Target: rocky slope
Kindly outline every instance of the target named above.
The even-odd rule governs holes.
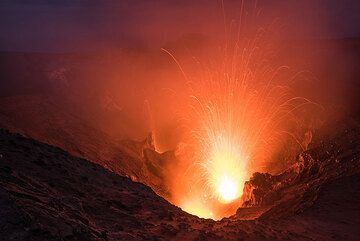
[[[358,202],[360,194],[359,147],[358,130],[351,130],[336,139],[341,145],[332,146],[332,141],[325,143],[317,149],[310,150],[294,170],[275,177],[258,173],[246,186],[254,186],[248,196],[247,207],[239,210],[237,215],[217,221],[201,219],[186,213],[155,194],[149,187],[120,176],[86,160],[74,157],[62,150],[1,129],[0,134],[0,240],[222,240],[356,240],[360,234],[358,230],[360,223],[360,207]],[[256,220],[242,220],[247,208]],[[253,209],[262,210],[260,215],[256,216]],[[262,192],[253,192],[261,188]],[[279,184],[276,180],[283,180]],[[256,184],[258,179],[263,180]]]
[[[155,152],[151,135],[143,141],[117,140],[92,125],[87,121],[81,118],[72,111],[59,104],[51,98],[41,95],[26,95],[22,96],[12,96],[0,98],[0,128],[4,128],[51,145],[59,147],[67,151],[72,155],[86,159],[98,164],[120,175],[129,177],[133,180],[145,183],[162,196],[166,196],[168,192],[165,186],[160,167],[156,170],[153,165],[158,166],[157,161],[162,158],[152,158],[152,154],[158,156],[162,156]],[[145,149],[148,155],[144,155]]]

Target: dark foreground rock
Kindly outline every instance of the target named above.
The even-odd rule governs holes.
[[[270,206],[257,220],[244,221],[236,215],[219,221],[201,219],[182,211],[154,193],[149,187],[113,173],[96,164],[70,155],[61,149],[13,134],[5,130],[0,130],[0,240],[356,240],[359,236],[359,187],[360,175],[358,171],[359,159],[349,158],[355,151],[339,154],[335,153],[345,169],[340,168],[332,178],[324,180],[317,186],[316,198],[293,200],[299,186],[287,184],[283,188],[280,196],[267,203],[267,198],[255,202],[252,206],[259,209]],[[303,186],[312,186],[314,178],[309,173],[309,178],[303,178],[295,184]],[[304,208],[296,208],[299,203],[295,200],[300,200]],[[308,192],[297,192],[305,198]],[[274,200],[281,200],[281,205],[276,205]],[[318,170],[314,175],[323,176]],[[340,170],[352,170],[344,172]]]

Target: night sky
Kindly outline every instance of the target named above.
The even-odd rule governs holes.
[[[36,51],[47,52],[102,49],[107,48],[146,46],[160,46],[168,41],[174,40],[187,33],[200,33],[212,36],[218,35],[222,26],[221,21],[222,17],[219,1],[213,0],[182,0],[81,0],[0,0],[0,28],[2,32],[0,36],[0,50],[13,51]],[[263,0],[258,2],[257,9],[261,9],[260,19],[266,22],[277,17],[287,26],[287,35],[293,38],[333,38],[356,37],[360,36],[360,0],[308,0],[304,1],[290,0]],[[240,0],[225,0],[225,5],[229,16],[238,12]],[[251,5],[253,1],[245,1]]]

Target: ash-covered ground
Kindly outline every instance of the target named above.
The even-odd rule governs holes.
[[[360,223],[360,126],[355,124],[350,128],[343,129],[332,138],[319,142],[317,146],[301,154],[297,163],[282,174],[275,176],[268,174],[255,174],[246,185],[245,204],[231,217],[217,221],[202,219],[184,212],[157,195],[151,188],[121,176],[87,160],[72,156],[63,150],[10,132],[4,129],[0,130],[0,204],[1,208],[0,225],[1,240],[357,240],[360,235],[359,227]]]

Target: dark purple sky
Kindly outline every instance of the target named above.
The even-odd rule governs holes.
[[[200,33],[215,37],[220,33],[223,26],[219,0],[61,0],[0,0],[0,28],[2,32],[0,36],[0,50],[35,51],[69,51],[145,45],[150,46],[159,46],[168,41],[176,39],[186,33]],[[331,38],[354,37],[360,36],[360,0],[259,0],[257,9],[261,10],[259,21],[267,22],[278,16],[286,27],[287,35],[292,38]],[[239,11],[239,0],[224,0],[229,18],[236,17]],[[247,4],[246,10],[250,12],[255,1],[245,0]]]

